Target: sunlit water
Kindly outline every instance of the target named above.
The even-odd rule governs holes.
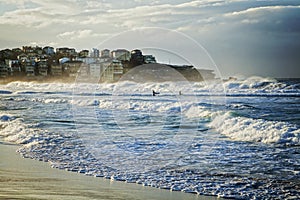
[[[243,198],[281,199],[290,197],[297,198],[300,194],[300,111],[300,80],[284,80],[280,81],[258,78],[250,78],[242,81],[230,81],[220,85],[213,83],[193,83],[183,86],[178,83],[142,83],[124,82],[112,84],[46,84],[14,82],[0,87],[1,101],[0,110],[1,134],[5,140],[21,144],[19,151],[23,156],[49,162],[53,167],[86,174],[166,189],[209,195],[217,195],[222,197]],[[151,96],[152,87],[161,92],[158,96]],[[225,88],[224,92],[217,88]]]

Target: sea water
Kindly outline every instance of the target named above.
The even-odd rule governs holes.
[[[93,176],[177,191],[231,198],[252,199],[269,199],[300,198],[300,80],[296,79],[277,80],[268,78],[252,77],[244,80],[231,80],[224,82],[191,82],[187,84],[179,82],[139,83],[124,81],[108,84],[76,83],[72,84],[15,82],[0,86],[0,134],[4,140],[20,144],[19,153],[24,157],[49,162],[52,167]],[[161,93],[152,97],[152,89]]]

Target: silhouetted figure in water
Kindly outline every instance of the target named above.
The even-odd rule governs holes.
[[[160,93],[158,92],[154,92],[156,91],[152,90],[153,94],[153,96],[155,96]]]
[[[182,95],[182,93],[183,92],[179,91],[179,95]]]

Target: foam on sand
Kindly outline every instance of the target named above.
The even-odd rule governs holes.
[[[86,176],[68,172],[64,170],[51,169],[47,163],[41,162],[29,159],[25,159],[16,154],[17,146],[5,144],[0,141],[1,162],[0,169],[0,182],[6,184],[2,184],[0,190],[0,199],[70,199],[74,200],[93,199],[135,199],[137,200],[152,199],[179,200],[184,199],[190,200],[201,199],[216,199],[212,197],[199,196],[183,193],[172,193],[166,190],[157,190],[159,189],[133,184],[126,184],[119,182]]]

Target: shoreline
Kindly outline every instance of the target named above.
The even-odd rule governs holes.
[[[183,199],[188,200],[206,200],[217,199],[217,197],[203,196],[181,192],[177,192],[154,188],[130,183],[126,183],[99,178],[92,177],[81,174],[51,168],[49,163],[23,158],[16,152],[18,146],[13,144],[2,142],[0,141],[1,162],[0,165],[0,181],[2,186],[0,189],[0,199],[75,199],[128,199],[151,199],[174,200],[179,200]]]

